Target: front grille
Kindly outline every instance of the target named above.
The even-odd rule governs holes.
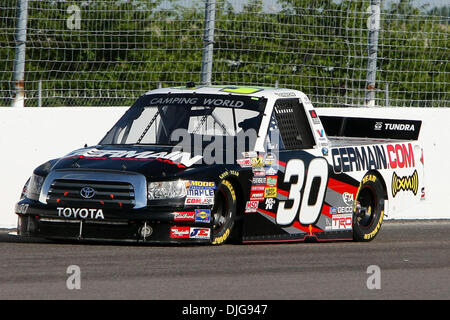
[[[82,180],[75,180],[56,179],[52,183],[49,189],[46,203],[61,206],[71,206],[99,208],[133,208],[135,205],[135,194],[133,186],[129,183],[123,182],[110,182]],[[92,188],[94,191],[94,196],[87,198],[83,197],[81,193],[82,189],[86,187]]]

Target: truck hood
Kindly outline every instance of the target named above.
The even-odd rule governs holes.
[[[184,172],[188,168],[196,166],[198,167],[201,162],[202,156],[178,150],[171,146],[154,146],[120,145],[100,145],[73,151],[57,161],[51,170],[64,169],[87,169],[127,171],[140,173],[148,177],[161,177],[170,176]]]

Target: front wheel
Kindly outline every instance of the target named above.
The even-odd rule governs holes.
[[[230,237],[233,228],[236,215],[237,208],[236,193],[234,189],[232,184],[228,181],[224,180],[218,189],[212,214],[213,219],[212,238],[212,245],[218,245],[222,244],[227,241]]]
[[[357,198],[356,196],[353,218],[353,238],[357,241],[369,241],[373,240],[380,230],[384,215],[384,190],[383,185],[377,176],[372,174],[368,174],[363,179],[358,191]]]

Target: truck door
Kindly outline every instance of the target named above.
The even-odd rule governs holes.
[[[315,226],[319,221],[328,181],[329,169],[327,160],[322,157],[318,148],[313,148],[316,144],[305,110],[298,98],[277,99],[272,113],[266,137],[266,158],[270,158],[265,164],[264,171],[266,184],[265,188],[264,199],[259,199],[257,214],[247,215],[244,241],[262,240],[267,237],[273,240],[302,240],[307,236],[323,230]]]

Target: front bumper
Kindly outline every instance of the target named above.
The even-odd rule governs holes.
[[[102,209],[101,214],[97,211],[88,211],[91,209],[73,208],[67,209],[67,215],[65,209],[47,205],[28,199],[24,199],[16,204],[15,212],[18,216],[17,234],[21,236],[30,236],[51,239],[86,240],[141,242],[159,244],[168,244],[173,243],[180,244],[185,243],[190,244],[211,243],[213,220],[211,213],[211,208],[201,207],[177,209],[160,208],[152,209],[144,208],[136,210],[132,209],[125,210]],[[197,219],[198,213],[203,213],[201,219]],[[209,214],[209,219],[205,219],[204,213]]]

